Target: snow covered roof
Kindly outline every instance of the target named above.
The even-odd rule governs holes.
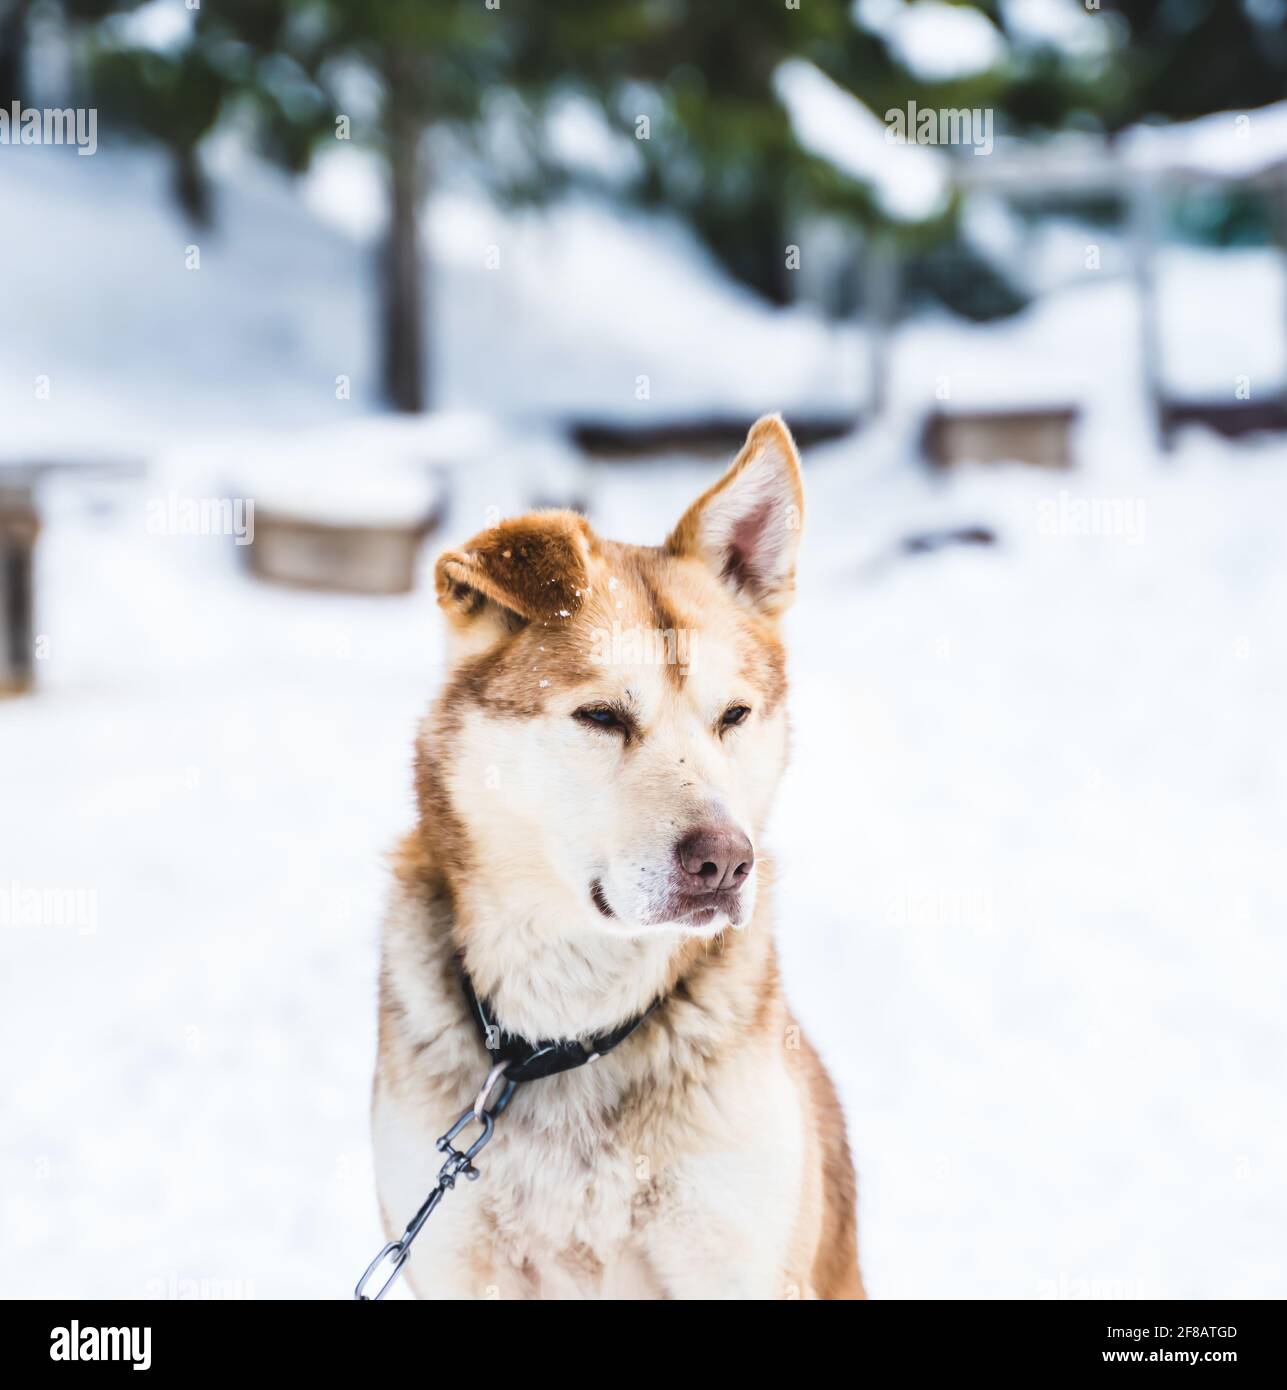
[[[257,506],[276,515],[335,525],[379,527],[414,527],[426,523],[439,509],[444,494],[441,479],[409,458],[370,458],[332,444],[326,453],[317,439],[307,447],[300,443],[285,453],[275,451],[240,457],[236,467],[241,479],[230,491],[253,498]]]
[[[1140,125],[1126,132],[1121,143],[1128,163],[1135,169],[1200,174],[1217,180],[1234,181],[1252,179],[1287,163],[1287,100],[1259,109],[1243,112],[1219,112],[1189,121],[1160,125]]]
[[[1232,182],[1251,180],[1287,165],[1287,101],[1249,112],[1219,112],[1190,121],[1132,126],[1113,144],[1101,135],[1075,131],[1061,132],[1036,141],[998,138],[990,159],[961,161],[953,166],[953,174],[967,186],[994,189],[1004,193],[1038,195],[1051,191],[1092,193],[1125,190],[1140,173],[1191,175]]]
[[[1077,131],[1064,131],[1039,139],[997,138],[992,154],[987,159],[959,161],[953,168],[954,175],[966,188],[983,188],[1018,197],[1039,196],[1055,191],[1094,194],[1121,189],[1128,172],[1103,136]]]

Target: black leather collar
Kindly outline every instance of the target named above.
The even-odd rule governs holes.
[[[480,999],[462,965],[460,971],[463,988],[469,1009],[479,1029],[483,1044],[495,1062],[509,1062],[504,1075],[507,1082],[525,1082],[539,1079],[573,1069],[594,1061],[619,1045],[635,1031],[661,1002],[655,999],[647,1010],[611,1031],[594,1037],[584,1044],[574,1039],[532,1041],[508,1032],[498,1024],[487,1001]]]

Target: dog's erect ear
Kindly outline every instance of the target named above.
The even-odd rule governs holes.
[[[589,528],[583,518],[570,512],[535,513],[506,521],[477,535],[462,548],[442,555],[436,565],[437,601],[457,627],[465,628],[485,621],[513,632],[531,622],[563,621],[577,611],[588,580]]]
[[[771,614],[785,609],[793,596],[795,564],[803,515],[803,495],[799,458],[792,438],[780,415],[763,416],[750,430],[745,444],[724,476],[690,507],[666,541],[671,554],[700,558],[757,608]]]

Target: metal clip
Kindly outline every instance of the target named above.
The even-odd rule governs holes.
[[[508,1059],[498,1063],[492,1068],[474,1102],[473,1111],[475,1118],[482,1121],[491,1093],[510,1065]],[[500,1113],[509,1099],[514,1083],[510,1083],[510,1088],[503,1095],[493,1113]]]
[[[355,1288],[354,1297],[357,1301],[381,1301],[398,1277],[402,1266],[409,1254],[409,1248],[402,1240],[387,1243],[367,1268]],[[390,1273],[374,1296],[365,1294],[364,1289],[379,1265],[392,1254],[394,1258]]]
[[[434,1186],[400,1238],[385,1245],[367,1268],[354,1290],[354,1299],[358,1301],[381,1301],[396,1281],[410,1253],[410,1247],[447,1190],[454,1189],[456,1178],[463,1174],[470,1182],[481,1176],[472,1161],[490,1140],[494,1132],[495,1117],[501,1113],[511,1098],[517,1083],[508,1082],[495,1105],[489,1110],[487,1104],[510,1063],[504,1060],[491,1069],[473,1104],[462,1112],[447,1132],[436,1141],[436,1148],[447,1156],[439,1172]],[[459,1150],[452,1142],[471,1121],[481,1125],[480,1133],[468,1147]],[[364,1291],[376,1270],[386,1260],[392,1261],[389,1273],[375,1295],[367,1295]]]

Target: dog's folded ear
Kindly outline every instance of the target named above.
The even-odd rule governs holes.
[[[699,558],[756,608],[771,615],[784,609],[793,597],[795,565],[803,515],[803,493],[799,458],[789,430],[778,414],[759,419],[727,473],[689,508],[667,540],[667,549],[675,555]]]
[[[576,612],[588,580],[589,528],[583,517],[568,511],[534,513],[506,521],[475,536],[463,548],[442,554],[436,565],[437,600],[457,627],[468,627],[479,622],[499,623],[512,632],[534,621],[564,620]]]

